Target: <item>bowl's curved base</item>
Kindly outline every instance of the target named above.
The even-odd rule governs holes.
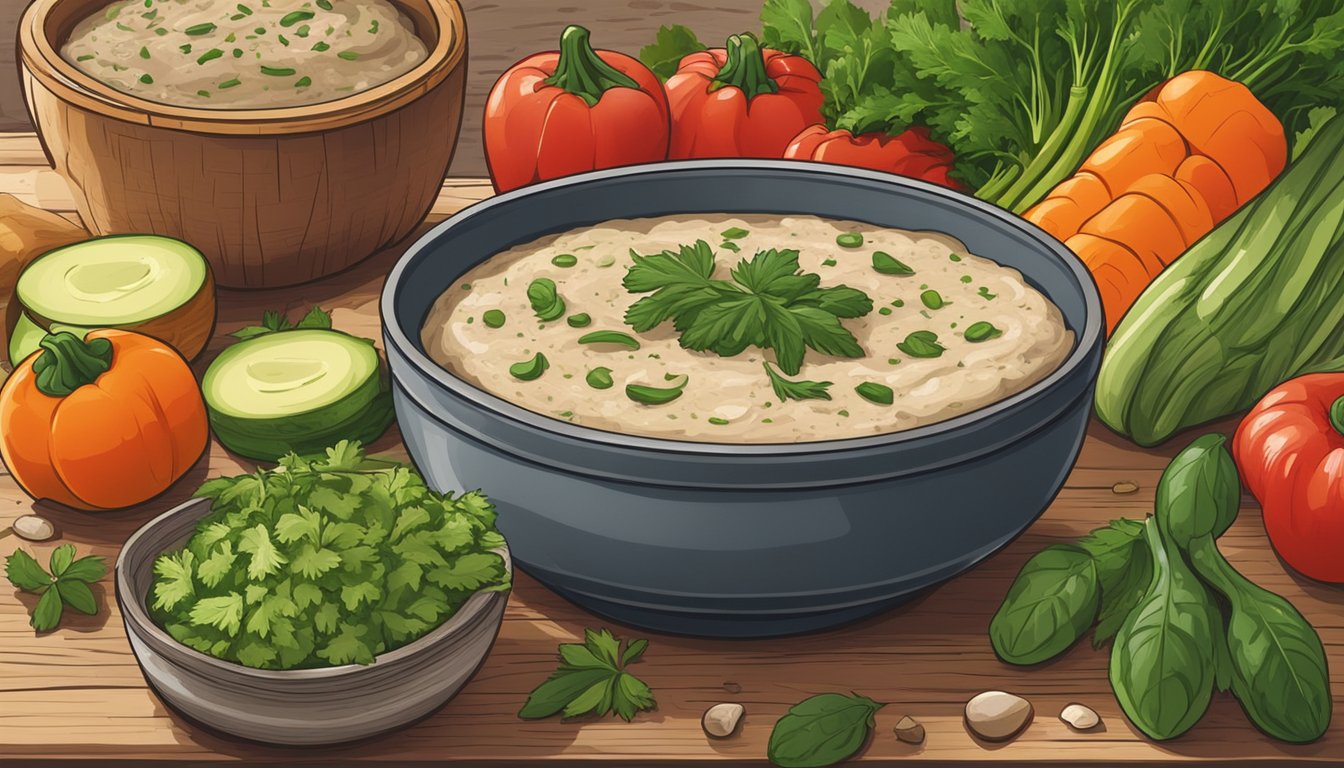
[[[831,629],[879,614],[906,602],[920,593],[914,592],[878,601],[858,605],[812,612],[750,613],[715,614],[679,611],[612,601],[542,581],[553,591],[581,608],[606,619],[640,629],[663,634],[705,638],[728,639],[770,638],[802,634]],[[520,563],[520,569],[527,571]]]

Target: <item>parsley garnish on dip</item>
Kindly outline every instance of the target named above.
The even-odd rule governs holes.
[[[425,60],[428,51],[407,17],[387,0],[250,1],[222,0],[118,0],[98,10],[78,24],[60,53],[66,60],[90,76],[118,90],[148,100],[189,106],[239,108],[299,106],[332,100],[375,87],[404,74]]]
[[[956,417],[1021,391],[1053,371],[1071,349],[1074,340],[1058,309],[1014,271],[972,253],[951,237],[808,216],[699,214],[607,221],[518,245],[488,259],[445,288],[422,328],[425,350],[454,376],[519,406],[572,424],[626,434],[715,443],[787,443],[848,438],[899,431]]]

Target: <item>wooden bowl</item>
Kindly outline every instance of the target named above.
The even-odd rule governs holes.
[[[202,109],[147,101],[116,90],[82,72],[59,56],[59,48],[80,21],[106,4],[106,0],[34,0],[21,19],[18,38],[21,78],[27,104],[50,162],[69,183],[81,218],[94,234],[154,233],[186,240],[208,256],[217,282],[225,287],[271,287],[301,283],[340,271],[411,234],[434,204],[453,154],[462,115],[466,72],[466,24],[457,0],[394,0],[430,50],[425,61],[407,73],[375,88],[321,104],[269,109]]]

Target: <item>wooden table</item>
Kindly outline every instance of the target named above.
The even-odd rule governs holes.
[[[130,652],[107,579],[95,591],[105,609],[38,638],[27,623],[33,599],[0,585],[0,760],[82,762],[97,765],[234,761],[280,764],[403,765],[426,762],[571,765],[595,760],[614,766],[709,761],[762,766],[771,725],[790,705],[813,693],[857,691],[887,703],[863,760],[876,763],[1020,764],[1216,762],[1225,765],[1277,764],[1285,760],[1330,763],[1344,760],[1344,715],[1318,743],[1302,746],[1280,745],[1253,730],[1234,699],[1221,693],[1202,722],[1182,739],[1158,745],[1141,738],[1119,712],[1106,678],[1107,654],[1081,644],[1056,661],[1027,672],[998,662],[986,641],[987,623],[1020,565],[1044,544],[1071,539],[1118,516],[1141,517],[1150,510],[1158,474],[1176,448],[1140,451],[1094,424],[1074,472],[1050,509],[1025,535],[976,569],[885,615],[831,632],[765,641],[713,641],[655,635],[638,673],[654,690],[659,707],[627,724],[618,720],[521,722],[514,716],[529,691],[554,669],[556,647],[603,623],[520,574],[511,597],[503,628],[486,665],[462,693],[436,714],[406,730],[350,746],[301,750],[261,747],[218,735],[178,718],[146,686]],[[332,309],[336,328],[377,339],[376,303],[383,277],[398,254],[382,253],[348,273],[298,289],[220,293],[218,334],[197,370],[228,342],[222,333],[255,321],[264,308],[301,308],[314,303]],[[0,527],[36,508],[56,522],[66,541],[113,560],[126,536],[160,511],[185,499],[205,478],[252,469],[216,446],[166,497],[142,508],[96,516],[41,507],[26,497],[7,475],[0,478]],[[1290,599],[1321,632],[1335,670],[1344,669],[1344,593],[1288,575],[1267,544],[1257,507],[1249,499],[1238,522],[1220,543],[1234,564],[1254,580]],[[64,184],[46,166],[31,135],[0,135],[0,190],[66,214],[72,209]],[[970,696],[985,689],[1005,689],[1028,697],[1035,705],[1036,719],[1016,741],[995,746],[972,739],[961,722],[962,705]],[[711,743],[700,731],[702,710],[717,702],[741,702],[748,712],[739,736]],[[490,193],[481,180],[450,180],[430,220],[435,221]],[[1074,733],[1056,717],[1065,704],[1078,701],[1100,712],[1104,726],[1090,733]],[[891,728],[906,713],[923,722],[929,734],[922,747],[898,743]],[[394,429],[372,448],[405,457]],[[1138,483],[1138,492],[1122,495],[1111,490],[1118,481]],[[11,535],[0,540],[0,555],[8,555],[20,542]],[[1336,709],[1344,695],[1344,677],[1336,673]],[[42,561],[54,543],[32,546]]]

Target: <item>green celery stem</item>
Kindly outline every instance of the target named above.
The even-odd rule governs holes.
[[[1339,435],[1344,436],[1344,396],[1335,400],[1329,410],[1329,419],[1332,426]]]
[[[729,36],[726,47],[726,61],[714,80],[710,92],[723,87],[735,87],[742,91],[749,101],[759,95],[767,93],[777,93],[779,89],[777,82],[768,76],[763,52],[756,38],[751,33]]]
[[[615,87],[639,89],[639,85],[634,79],[604,61],[591,46],[589,30],[581,26],[571,25],[562,32],[559,57],[554,74],[543,81],[546,85],[560,88],[583,99],[590,107],[596,105],[605,91]]]
[[[39,343],[42,353],[34,363],[37,390],[51,397],[65,397],[80,387],[92,383],[102,374],[111,369],[112,351],[110,342],[100,339],[87,342],[69,331],[46,335]]]

